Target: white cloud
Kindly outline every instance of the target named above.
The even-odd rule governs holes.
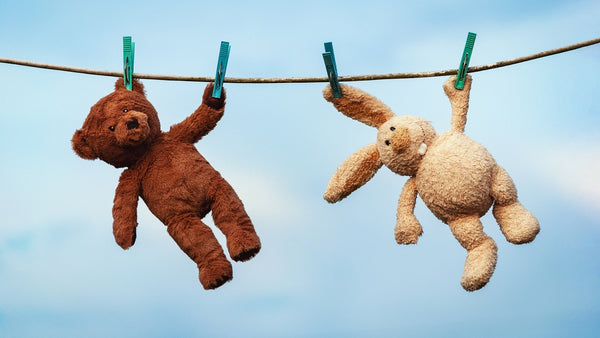
[[[294,193],[284,180],[278,174],[255,170],[251,170],[240,171],[222,172],[223,176],[232,186],[241,199],[247,211],[251,218],[271,219],[275,221],[285,219],[299,215],[302,208],[298,199],[294,197]]]
[[[528,157],[534,160],[529,163],[534,169],[548,184],[552,188],[564,194],[567,199],[576,201],[585,207],[589,208],[593,211],[600,211],[600,140],[592,140],[580,139],[557,145],[548,145],[542,148],[536,149],[535,153]]]

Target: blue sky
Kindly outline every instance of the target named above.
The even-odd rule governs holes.
[[[164,226],[140,203],[137,243],[127,252],[119,248],[112,237],[112,200],[120,171],[102,162],[80,160],[70,148],[70,137],[81,125],[92,104],[113,89],[114,78],[75,74],[0,64],[0,165],[2,222],[0,228],[0,336],[153,337],[179,336],[252,337],[410,336],[521,337],[597,336],[600,329],[600,107],[600,46],[596,46],[509,67],[474,74],[466,134],[483,144],[515,180],[521,202],[538,217],[542,231],[533,243],[517,247],[505,241],[490,213],[483,217],[485,231],[498,242],[498,266],[489,284],[482,290],[467,294],[459,284],[465,253],[448,229],[419,200],[415,212],[425,231],[417,246],[399,246],[393,236],[397,198],[406,179],[383,168],[371,181],[342,202],[330,206],[321,196],[332,172],[347,156],[375,139],[376,131],[337,112],[320,94],[326,84],[225,84],[228,97],[225,115],[217,127],[196,146],[233,186],[244,202],[262,240],[264,250],[250,262],[234,263],[234,280],[215,291],[204,291],[197,279],[197,269],[169,237]],[[225,1],[221,2],[107,1],[0,1],[0,57],[115,71],[122,69],[122,36],[131,35],[136,44],[136,73],[214,76],[220,40],[231,42],[228,77],[326,76],[322,60],[323,42],[333,41],[339,75],[426,71],[457,68],[468,31],[478,33],[471,65],[491,63],[595,38],[600,35],[600,4],[596,1],[405,1]],[[380,98],[398,114],[418,115],[430,120],[439,133],[448,130],[451,108],[441,87],[446,77],[350,83]],[[158,111],[164,129],[188,116],[200,104],[204,83],[145,80],[147,95]]]

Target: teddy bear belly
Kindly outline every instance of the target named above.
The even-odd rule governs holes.
[[[477,214],[482,217],[491,207],[493,200],[490,194],[493,170],[496,164],[493,158],[483,146],[470,139],[463,134],[442,134],[426,152],[416,176],[417,190],[423,201],[436,217],[445,222],[460,216]]]
[[[152,213],[166,225],[171,217],[191,213],[203,218],[211,209],[212,193],[210,188],[215,179],[220,179],[220,174],[199,154],[194,146],[174,149],[155,159],[146,172],[142,180],[142,198]]]

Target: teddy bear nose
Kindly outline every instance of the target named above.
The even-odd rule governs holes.
[[[135,129],[139,127],[139,123],[137,119],[136,118],[130,119],[132,120],[127,121],[126,126],[128,130]]]

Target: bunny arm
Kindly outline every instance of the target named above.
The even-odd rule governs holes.
[[[469,105],[469,98],[472,82],[472,78],[470,75],[466,75],[464,86],[462,90],[456,89],[454,86],[456,80],[456,76],[452,76],[443,84],[443,88],[450,101],[452,109],[451,127],[451,131],[456,132],[463,133],[464,131],[467,119],[467,113]]]
[[[137,222],[137,207],[140,194],[140,184],[137,171],[130,169],[125,169],[121,175],[115,194],[113,206],[113,234],[118,245],[125,249],[127,249],[135,243]]]
[[[416,202],[417,192],[416,181],[416,177],[410,177],[406,182],[401,192],[398,203],[397,216],[397,221],[395,229],[395,235],[396,241],[400,244],[416,244],[418,240],[418,237],[422,235],[422,227],[414,214],[414,210]]]
[[[206,86],[203,96],[203,101],[199,108],[192,114],[181,122],[172,126],[168,134],[172,137],[186,143],[195,143],[217,126],[217,123],[222,117],[224,113],[225,99],[225,90],[222,91],[221,98],[212,98],[213,85],[212,83]]]
[[[326,100],[333,103],[334,107],[345,115],[368,125],[377,128],[395,115],[389,107],[375,97],[357,88],[344,85],[340,85],[342,92],[342,97],[336,98],[332,95],[331,87],[327,86],[323,91],[323,95]]]
[[[324,199],[331,203],[337,202],[351,194],[355,190],[362,186],[371,179],[382,165],[376,142],[360,149],[349,157],[340,165],[332,176],[326,188],[324,195]]]

